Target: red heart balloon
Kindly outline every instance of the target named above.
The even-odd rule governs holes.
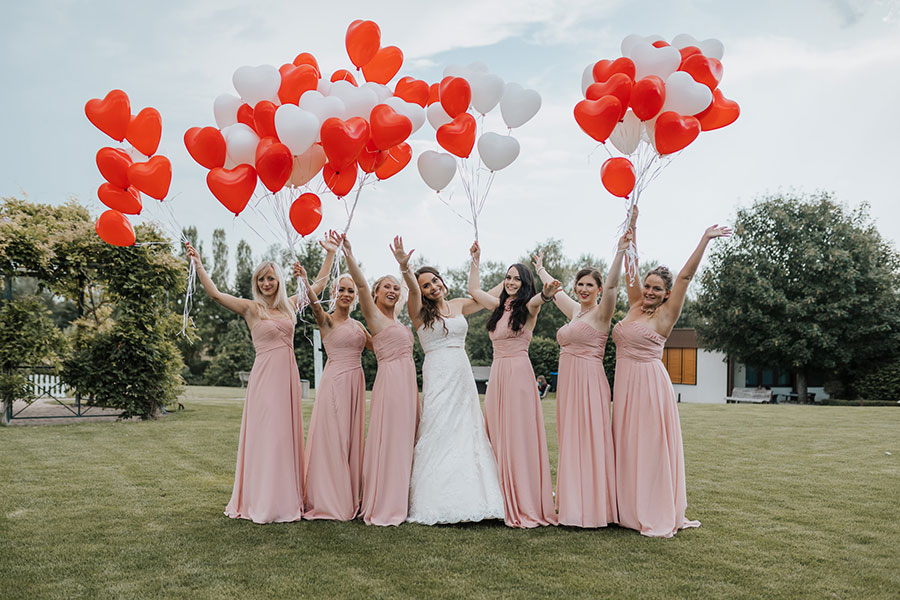
[[[470,155],[475,143],[476,133],[476,122],[474,117],[470,114],[466,112],[462,112],[450,122],[443,125],[437,129],[436,136],[439,145],[451,153],[459,157],[466,158]]]
[[[140,214],[142,208],[142,204],[139,191],[133,187],[122,189],[109,183],[103,183],[98,189],[98,197],[103,204],[110,208],[126,214]]]
[[[312,66],[316,70],[320,77],[321,71],[319,68],[318,62],[312,54],[307,52],[299,53],[291,63],[295,66],[308,65]]]
[[[253,108],[246,104],[242,104],[237,111],[236,117],[238,122],[245,124],[255,131],[255,124],[253,112]]]
[[[597,82],[590,85],[586,91],[586,98],[589,100],[597,100],[602,97],[608,95],[612,95],[619,99],[621,106],[619,121],[623,118],[628,107],[631,96],[634,83],[632,79],[627,75],[623,73],[615,73],[606,81],[601,83]]]
[[[319,72],[315,66],[308,64],[286,68],[282,75],[281,84],[278,93],[278,97],[283,104],[290,103],[297,104],[301,96],[307,91],[317,89],[320,77]]]
[[[196,162],[207,169],[223,167],[226,157],[226,144],[224,138],[219,130],[213,127],[192,127],[185,132],[184,139],[185,146],[189,153]]]
[[[257,178],[256,171],[251,165],[241,164],[232,169],[216,168],[210,170],[207,176],[207,183],[208,187],[215,197],[229,210],[237,216],[246,206],[252,196],[256,186]]]
[[[402,66],[403,60],[403,53],[397,46],[389,46],[380,49],[371,60],[362,67],[362,71],[366,81],[382,84],[386,84],[395,76]]]
[[[627,158],[621,157],[607,159],[601,167],[601,180],[604,186],[610,193],[616,196],[626,198],[633,190],[636,179],[635,171],[633,165]]]
[[[256,104],[253,110],[254,127],[260,138],[268,137],[278,138],[275,126],[275,113],[277,108],[273,102],[264,100]]]
[[[112,245],[125,247],[135,244],[135,233],[130,223],[125,215],[119,211],[115,210],[108,210],[102,213],[95,224],[95,230],[98,236],[104,241]]]
[[[387,151],[379,150],[376,146],[371,138],[357,157],[357,162],[360,168],[367,173],[373,173],[384,163],[388,156]]]
[[[687,46],[680,49],[680,52],[682,60],[682,66],[684,61],[691,56],[698,54],[702,54],[702,51],[698,47],[694,46]]]
[[[439,89],[440,102],[446,113],[452,118],[467,111],[471,100],[471,87],[465,78],[448,76],[441,81]]]
[[[597,141],[604,142],[612,132],[618,122],[621,111],[621,104],[616,96],[605,96],[597,100],[583,100],[577,103],[574,109],[575,119],[584,132]]]
[[[440,83],[434,83],[429,86],[429,95],[427,103],[429,106],[435,102],[439,102],[440,96]]]
[[[328,163],[323,168],[322,174],[326,186],[339,198],[348,194],[353,188],[356,182],[357,172],[357,167],[355,163],[343,167],[339,170],[334,168],[332,164]]]
[[[736,121],[740,114],[740,108],[737,102],[725,98],[721,90],[717,89],[713,91],[713,102],[708,108],[696,116],[700,124],[702,131],[708,131],[724,127]]]
[[[724,71],[722,64],[718,59],[705,57],[701,54],[695,54],[684,60],[679,70],[689,73],[696,82],[701,83],[709,87],[711,91],[715,90],[722,78]]]
[[[159,112],[154,108],[148,107],[141,110],[136,116],[132,117],[128,126],[126,134],[126,139],[139,151],[145,155],[151,156],[157,151],[161,136],[161,117]]]
[[[261,154],[257,149],[256,164],[256,170],[259,178],[263,185],[272,192],[276,192],[284,187],[290,177],[293,167],[293,156],[287,146],[277,141],[266,146]]]
[[[410,145],[404,142],[390,149],[387,153],[387,158],[381,166],[376,169],[375,173],[379,180],[384,180],[394,175],[403,169],[410,162],[412,155],[412,150]]]
[[[85,105],[85,114],[92,124],[115,140],[121,141],[125,139],[131,118],[130,103],[127,95],[124,91],[116,89],[111,91],[102,99],[91,99]]]
[[[127,172],[129,167],[132,163],[131,157],[124,150],[108,147],[104,147],[99,150],[96,155],[96,164],[101,174],[109,183],[122,190],[129,188],[129,184]]]
[[[380,47],[380,29],[377,24],[372,21],[355,20],[350,25],[347,30],[345,38],[345,43],[347,51],[352,63],[358,68],[360,68],[367,64],[376,54]]]
[[[385,104],[379,104],[372,109],[369,119],[371,131],[371,138],[376,148],[380,150],[385,150],[393,147],[405,141],[412,132],[412,124],[409,118],[396,112],[392,107]]]
[[[348,71],[344,69],[339,69],[334,72],[331,77],[330,81],[335,82],[341,80],[349,81],[352,85],[357,86],[357,82],[353,74]]]
[[[394,91],[394,95],[408,102],[418,104],[424,108],[428,105],[429,95],[429,85],[424,81],[415,79],[411,77],[403,77],[397,83]]]
[[[665,101],[665,86],[663,80],[656,76],[647,76],[636,82],[632,90],[630,104],[634,113],[640,120],[645,121],[649,120],[656,116],[662,108]]]
[[[312,193],[303,193],[292,204],[289,211],[289,218],[291,223],[294,228],[300,235],[305,236],[315,231],[322,219],[322,213],[321,202],[318,196]]]
[[[657,118],[655,126],[655,141],[657,150],[660,155],[670,154],[683,149],[696,139],[702,129],[698,119],[692,116],[684,116],[672,111],[666,111]]]
[[[157,155],[145,162],[132,164],[128,169],[128,178],[131,185],[147,195],[162,201],[168,193],[172,175],[171,163],[165,156]]]
[[[621,57],[613,61],[607,60],[600,60],[593,66],[592,71],[593,78],[595,82],[606,82],[614,73],[622,73],[629,76],[633,80],[636,73],[636,68],[634,62],[629,58],[625,57]]]
[[[338,170],[355,162],[357,157],[369,139],[369,125],[363,118],[355,117],[344,121],[334,116],[323,121],[320,132],[322,146],[330,163]]]

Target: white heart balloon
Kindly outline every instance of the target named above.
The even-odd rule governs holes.
[[[321,145],[315,144],[310,147],[306,152],[299,156],[293,156],[293,167],[289,182],[293,186],[302,186],[309,182],[323,167],[327,163],[327,158]]]
[[[618,123],[609,137],[609,141],[623,154],[628,155],[632,154],[637,148],[641,140],[642,129],[642,124],[639,118],[634,114],[632,110],[628,110],[625,115],[622,121]]]
[[[317,91],[324,96],[328,96],[330,93],[332,82],[326,79],[320,79],[317,85]]]
[[[721,60],[724,54],[724,45],[720,40],[713,38],[708,39],[701,42],[689,34],[682,33],[675,36],[672,41],[672,46],[681,49],[689,46],[693,46],[699,48],[704,56]]]
[[[243,66],[238,68],[233,75],[233,84],[235,89],[244,101],[252,107],[261,101],[268,100],[279,104],[278,91],[281,84],[281,76],[277,68],[271,65],[261,65],[257,66]]]
[[[453,178],[456,172],[456,160],[449,154],[429,150],[422,153],[417,160],[417,164],[420,175],[425,183],[434,190],[438,192],[446,187]]]
[[[664,104],[661,112],[673,111],[683,115],[695,115],[708,108],[713,99],[712,93],[706,85],[696,82],[691,75],[683,71],[676,71],[667,78],[665,84],[666,94]]]
[[[309,149],[318,137],[321,123],[317,117],[311,112],[304,110],[293,104],[284,104],[277,109],[275,115],[275,127],[279,138],[290,150],[293,155],[301,155]]]
[[[226,144],[226,148],[227,156],[231,158],[236,164],[244,164],[255,165],[255,160],[256,149],[259,142],[259,138],[255,131],[244,123],[237,123],[227,127],[222,131]]]
[[[345,81],[339,81],[333,83],[330,97],[336,97],[343,101],[345,108],[342,118],[345,120],[354,117],[360,117],[368,119],[372,109],[379,103],[377,94],[371,88],[358,88]]]
[[[361,85],[359,89],[368,89],[373,91],[376,95],[378,103],[384,103],[384,101],[393,96],[393,92],[385,85],[373,82],[366,82]]]
[[[213,109],[216,123],[219,129],[224,129],[224,128],[237,123],[237,112],[243,101],[231,94],[225,93],[220,95],[215,99]]]
[[[655,125],[658,117],[654,117],[653,119],[643,122],[643,130],[641,134],[642,140],[649,144],[654,151],[657,151],[655,140]]]
[[[520,151],[520,146],[518,141],[514,138],[510,136],[504,136],[493,132],[489,132],[482,135],[478,141],[478,150],[481,160],[487,168],[493,171],[499,171],[510,165],[518,156]]]
[[[311,113],[316,116],[320,123],[331,117],[342,117],[346,109],[342,100],[335,96],[324,97],[322,94],[315,90],[307,90],[301,97],[298,102],[298,107]]]
[[[536,115],[541,106],[541,97],[537,91],[523,88],[519,84],[507,82],[503,96],[500,101],[501,115],[508,128],[518,128]]]
[[[664,41],[663,37],[658,35],[644,36],[636,34],[630,34],[624,38],[620,45],[621,52],[623,56],[630,56],[630,53],[636,44],[645,43],[652,44],[657,41]]]
[[[471,90],[471,104],[480,114],[487,114],[500,102],[505,90],[504,80],[495,74],[487,73],[473,73],[469,81]]]
[[[582,95],[586,97],[586,92],[589,86],[594,83],[593,74],[593,70],[594,62],[586,66],[583,72],[581,82],[581,87]]]
[[[655,47],[649,42],[640,42],[632,47],[629,56],[635,64],[636,72],[634,80],[637,81],[651,75],[657,76],[664,80],[679,68],[681,61],[681,54],[678,49],[672,46]]]
[[[412,122],[412,133],[415,133],[424,123],[426,119],[425,109],[415,103],[409,103],[398,97],[393,96],[382,102],[392,108],[397,112],[405,116]]]
[[[448,115],[439,102],[435,102],[427,107],[426,111],[427,119],[431,126],[436,130],[443,125],[452,121],[452,118]]]

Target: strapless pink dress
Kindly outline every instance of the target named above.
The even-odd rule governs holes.
[[[250,331],[256,354],[248,382],[241,425],[233,491],[225,512],[228,517],[248,519],[258,523],[297,521],[303,513],[303,422],[301,408],[301,384],[293,348],[293,318],[259,320]]]
[[[690,521],[685,518],[687,504],[683,452],[680,424],[674,389],[661,359],[666,338],[641,322],[618,323],[612,331],[617,350],[613,402],[613,432],[616,460],[616,488],[619,525],[640,531],[644,535],[656,537],[672,537],[679,529],[700,526],[699,521]]]
[[[307,441],[305,503],[304,519],[330,519],[344,521],[353,519],[359,512],[365,413],[365,382],[361,362],[361,354],[366,342],[366,335],[358,322],[348,319],[335,328],[323,339],[327,360],[316,394]]]
[[[557,500],[559,524],[582,527],[602,527],[617,520],[615,477],[615,461],[610,410],[610,389],[603,365],[603,358],[608,331],[599,331],[585,321],[575,320],[561,327],[556,334],[561,348],[557,390],[557,423],[559,454],[557,470]]]
[[[493,359],[485,401],[485,412],[487,431],[497,462],[501,489],[504,497],[505,522],[508,526],[525,528],[555,524],[557,520],[554,506],[548,453],[542,411],[535,377],[528,354],[532,333],[524,328],[515,334],[509,327],[511,311],[507,310],[490,335],[493,345]]]
[[[369,423],[363,462],[363,491],[361,513],[366,524],[377,525],[398,525],[407,519],[410,484],[418,411],[418,391],[413,353],[413,336],[411,330],[400,323],[394,323],[373,336],[373,346],[377,361],[377,374],[372,390]]]

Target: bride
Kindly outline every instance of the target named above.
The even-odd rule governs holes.
[[[414,250],[404,252],[402,240],[398,235],[391,247],[409,289],[407,308],[425,354],[423,369],[423,404],[414,453],[407,521],[430,525],[504,518],[504,508],[495,459],[487,435],[473,375],[464,346],[468,326],[464,315],[476,313],[482,307],[470,298],[445,299],[447,288],[439,273],[433,267],[423,267],[411,275],[408,262]]]

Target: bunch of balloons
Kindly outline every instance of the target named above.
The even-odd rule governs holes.
[[[612,60],[601,60],[586,67],[582,79],[582,92],[585,97],[574,108],[575,121],[594,140],[605,144],[608,139],[624,157],[610,157],[601,168],[601,179],[608,192],[627,199],[632,193],[634,204],[642,190],[668,161],[658,164],[658,159],[667,158],[691,144],[701,133],[727,126],[738,118],[740,109],[737,103],[726,98],[718,87],[724,73],[721,61],[724,53],[724,45],[716,38],[699,41],[687,34],[676,35],[669,44],[660,36],[643,37],[632,33],[621,42],[622,57]]]
[[[507,83],[499,76],[490,72],[485,63],[475,62],[467,66],[451,65],[445,68],[441,82],[430,86],[427,98],[427,119],[436,132],[436,141],[446,152],[430,150],[422,153],[417,160],[419,173],[426,184],[438,193],[449,185],[458,170],[469,204],[472,225],[478,238],[477,220],[484,205],[496,171],[502,170],[514,162],[520,151],[520,144],[510,133],[533,118],[541,107],[541,98],[537,91],[524,88],[516,83]],[[498,106],[507,130],[504,134],[484,131],[484,118]],[[489,174],[482,183],[480,173],[487,170]]]
[[[155,154],[158,148],[162,130],[160,113],[153,107],[144,108],[136,115],[132,115],[129,98],[124,91],[116,89],[111,91],[102,99],[91,99],[84,105],[85,114],[92,124],[118,142],[128,141],[130,145],[124,148],[104,147],[97,152],[96,164],[106,182],[100,185],[97,192],[100,201],[110,209],[103,212],[95,224],[95,229],[99,237],[108,243],[118,246],[132,246],[135,242],[134,229],[125,214],[140,214],[142,210],[141,192],[162,202],[168,193],[172,174],[170,161],[164,156]]]
[[[320,174],[322,183],[339,199],[356,190],[354,209],[360,192],[370,174],[379,180],[390,178],[408,165],[413,152],[405,140],[425,122],[424,108],[429,85],[407,77],[400,80],[393,91],[387,85],[403,65],[403,53],[395,46],[381,47],[381,32],[376,22],[356,20],[348,26],[345,40],[348,56],[366,81],[360,85],[350,70],[340,69],[325,77],[315,57],[307,51],[297,55],[292,62],[281,65],[242,66],[235,71],[232,82],[238,95],[222,94],[214,102],[215,127],[194,127],[185,132],[184,143],[192,157],[209,171],[206,181],[212,194],[236,216],[247,206],[260,181],[271,197],[288,200],[288,211],[279,210],[277,218],[303,236],[313,232],[322,220],[322,203],[309,184]],[[426,95],[425,100],[420,99],[422,85]]]

